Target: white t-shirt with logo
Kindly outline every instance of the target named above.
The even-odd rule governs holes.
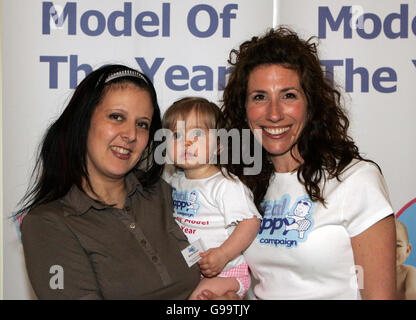
[[[272,177],[264,202],[265,213],[258,235],[244,255],[254,277],[260,282],[254,286],[254,295],[260,299],[361,299],[359,290],[363,285],[363,271],[359,266],[355,266],[350,238],[361,233],[381,219],[393,213],[384,179],[376,166],[368,162],[354,160],[343,173],[340,182],[336,179],[327,180],[324,190],[324,198],[326,202],[326,208],[319,202],[312,202],[297,178],[297,173],[275,173]]]
[[[252,194],[249,190],[241,181],[237,179],[226,178],[219,172],[207,178],[201,179],[187,179],[184,173],[180,171],[175,173],[170,177],[165,177],[173,188],[174,216],[175,219],[191,243],[201,238],[205,249],[220,247],[222,243],[226,241],[240,220],[250,219],[255,216],[261,219],[261,216],[255,206],[252,199]],[[240,255],[225,266],[224,271],[241,264],[245,262],[244,257]]]

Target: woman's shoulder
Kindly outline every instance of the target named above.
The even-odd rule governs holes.
[[[64,214],[64,209],[62,204],[60,200],[56,200],[48,203],[38,205],[27,212],[22,219],[20,228],[22,232],[23,237],[28,235],[41,233],[52,229],[57,230],[61,230],[65,229],[63,220]]]
[[[30,210],[29,210],[25,216],[25,220],[28,217],[33,217],[46,219],[50,218],[51,219],[56,219],[60,216],[63,216],[64,212],[64,207],[61,201],[61,199],[59,199],[50,202],[38,205]]]
[[[353,177],[370,176],[382,176],[381,171],[379,167],[375,162],[357,159],[353,159],[345,168],[342,172],[341,175],[341,180],[349,179]]]
[[[402,265],[403,267],[406,271],[406,275],[411,276],[416,280],[416,267],[411,265],[406,265],[404,264]]]

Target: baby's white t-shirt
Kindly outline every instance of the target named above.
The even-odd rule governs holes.
[[[262,218],[252,200],[252,194],[248,188],[237,178],[226,178],[219,172],[207,178],[199,179],[187,179],[183,172],[179,171],[168,177],[163,177],[173,186],[174,217],[177,222],[191,243],[201,238],[206,250],[213,248],[220,247],[222,243],[226,241],[235,228],[239,221],[255,217]],[[244,262],[244,257],[240,255],[226,265],[223,272]]]

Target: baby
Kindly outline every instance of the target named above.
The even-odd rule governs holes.
[[[203,98],[184,98],[174,103],[165,113],[163,119],[163,127],[169,129],[171,133],[167,140],[167,153],[177,170],[173,175],[165,178],[173,186],[174,218],[186,235],[190,243],[201,240],[206,250],[199,255],[203,258],[198,262],[203,276],[198,286],[188,299],[197,299],[198,294],[207,289],[218,295],[222,295],[229,291],[235,291],[242,298],[250,285],[250,274],[242,253],[251,243],[258,233],[261,217],[252,201],[252,195],[248,188],[235,177],[230,175],[217,161],[222,148],[216,131],[222,127],[224,122],[220,109],[214,104]]]
[[[406,227],[403,223],[396,219],[396,230],[397,238],[396,253],[397,291],[398,299],[412,300],[416,300],[416,268],[410,265],[403,264],[406,260],[412,250],[412,246],[409,242],[408,232]]]

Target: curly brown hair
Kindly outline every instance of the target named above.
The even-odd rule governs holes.
[[[319,201],[325,205],[325,201],[320,185],[321,181],[325,181],[326,177],[338,179],[344,168],[354,159],[366,160],[360,156],[359,151],[353,140],[348,134],[349,121],[341,102],[341,94],[330,82],[321,68],[317,50],[317,44],[313,41],[315,37],[305,40],[300,39],[298,34],[285,26],[270,30],[264,35],[260,37],[254,37],[240,45],[239,49],[233,49],[230,53],[228,62],[234,67],[224,91],[222,109],[227,122],[227,129],[237,128],[240,130],[249,128],[246,117],[246,102],[248,79],[251,72],[258,66],[274,64],[282,66],[296,71],[307,100],[307,110],[306,123],[298,139],[290,150],[292,154],[296,144],[303,161],[297,169],[298,180],[302,183],[312,201]],[[243,171],[244,164],[234,165],[230,164],[228,170],[236,175],[252,190],[257,208],[261,211],[260,204],[264,197],[268,188],[270,178],[274,171],[273,165],[269,162],[267,153],[263,147],[262,167],[261,174],[254,176],[244,176]]]

